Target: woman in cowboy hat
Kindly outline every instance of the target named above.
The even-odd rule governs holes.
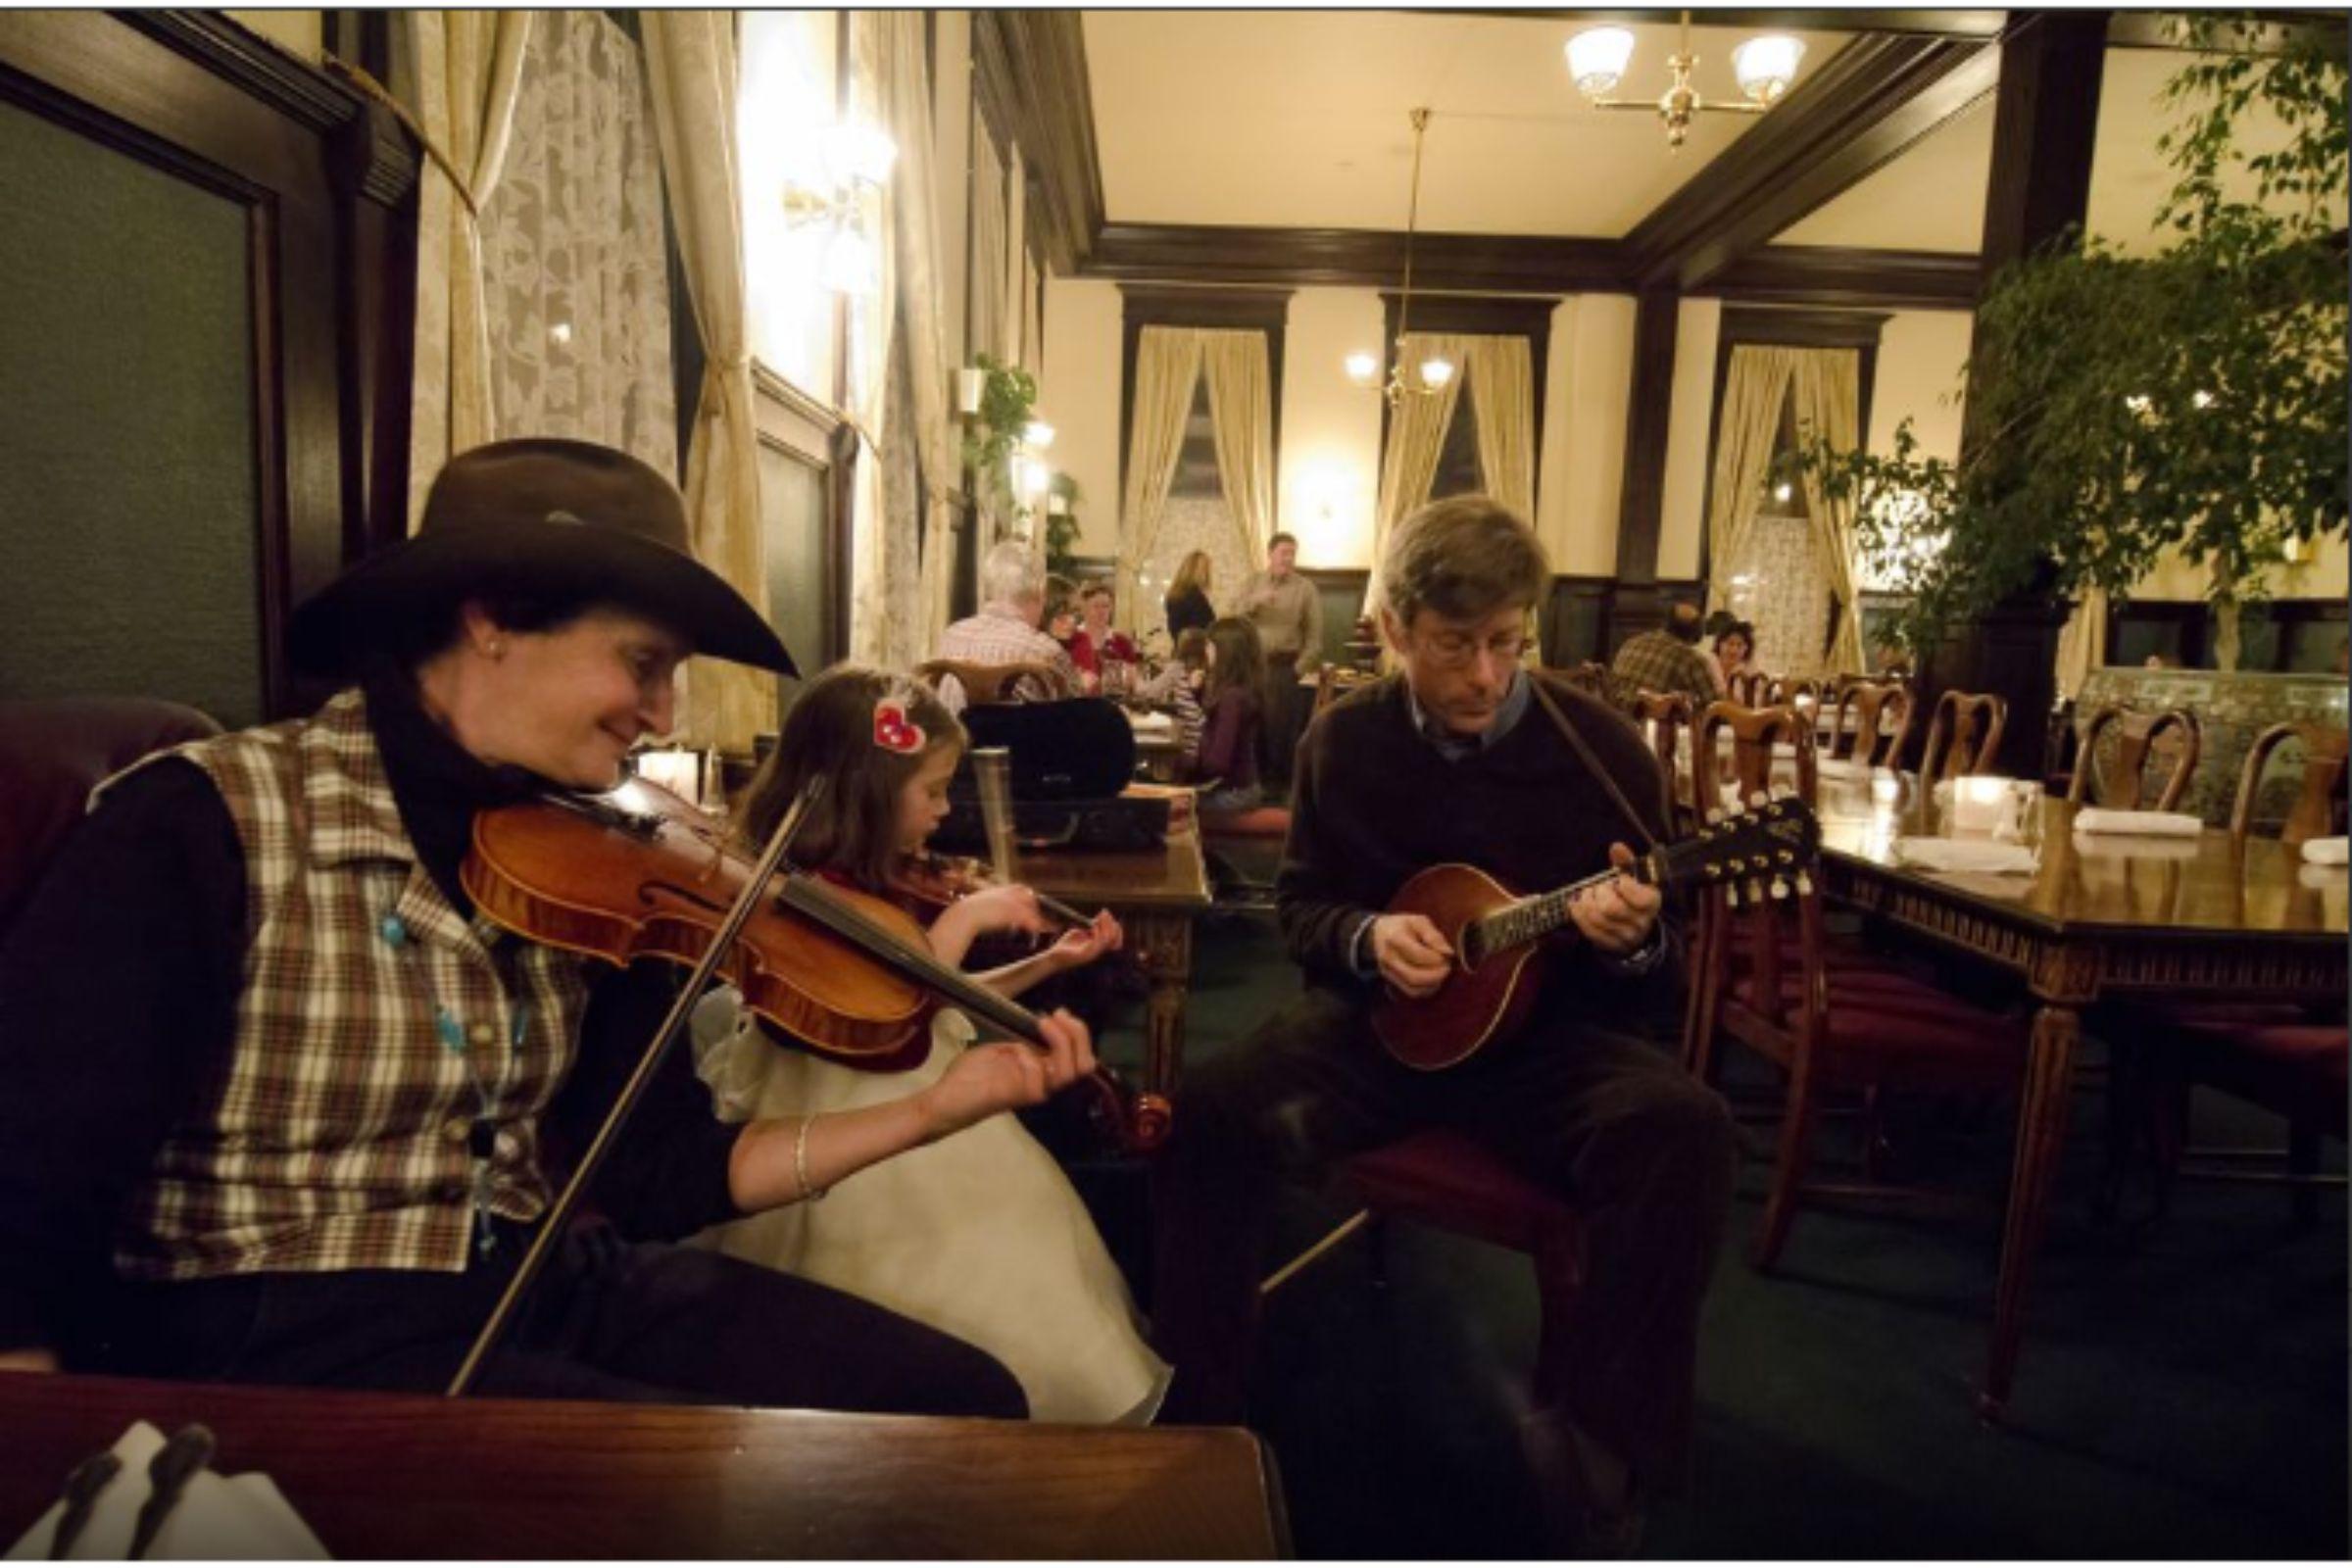
[[[587,443],[532,438],[465,452],[435,479],[417,535],[355,567],[295,612],[288,640],[297,666],[347,683],[313,715],[176,748],[105,783],[0,959],[0,1367],[428,1390],[445,1385],[517,1264],[554,1189],[544,1145],[583,1148],[669,1004],[676,976],[655,965],[592,972],[584,959],[506,936],[479,919],[457,878],[475,811],[544,788],[610,789],[638,739],[670,728],[673,671],[693,652],[791,673],[790,655],[750,605],[692,558],[678,491],[642,462]],[[1019,1415],[1023,1398],[1009,1373],[980,1351],[848,1295],[667,1241],[720,1220],[803,1200],[862,1166],[1048,1094],[1093,1067],[1084,1026],[1056,1014],[1049,1053],[990,1053],[915,1097],[819,1122],[720,1124],[682,1051],[669,1053],[592,1194],[608,1225],[574,1227],[477,1385],[483,1392]]]

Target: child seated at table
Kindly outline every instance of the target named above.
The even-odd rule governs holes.
[[[1168,1369],[1143,1343],[1125,1284],[1067,1178],[1014,1117],[1000,1115],[863,1170],[820,1200],[715,1227],[700,1240],[723,1252],[850,1291],[987,1348],[1019,1378],[1034,1420],[1149,1423],[1167,1385]],[[799,832],[791,859],[829,880],[897,900],[895,871],[926,842],[947,810],[947,787],[967,741],[959,722],[914,682],[848,663],[828,670],[802,692],[738,814],[742,837],[760,846],[811,777],[828,786]],[[745,1009],[731,990],[706,1001],[694,1019],[699,1068],[725,1118],[826,1115],[919,1094],[964,1057],[975,1031],[960,1011],[939,1009],[913,1062],[878,1072],[818,1057]],[[997,887],[949,903],[926,930],[934,956],[959,967],[975,938],[994,931],[1047,931],[1035,895],[1023,887]],[[1120,947],[1123,934],[1107,912],[1031,957],[974,977],[1007,997]],[[1007,1072],[1025,1069],[1023,1045],[993,1045]]]
[[[1265,666],[1256,627],[1247,619],[1227,615],[1212,623],[1207,631],[1205,655],[1206,671],[1201,693],[1204,724],[1194,775],[1203,781],[1216,781],[1216,787],[1202,797],[1199,807],[1204,814],[1238,813],[1255,808],[1263,799],[1257,762],[1258,734],[1263,722]]]

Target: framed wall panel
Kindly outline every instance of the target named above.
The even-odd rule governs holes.
[[[130,693],[182,698],[236,723],[304,710],[323,693],[295,682],[282,656],[289,608],[404,525],[416,158],[387,113],[213,13],[20,11],[0,15],[0,179],[11,216],[0,241],[0,512],[14,559],[0,608],[11,628],[0,648],[0,694]]]

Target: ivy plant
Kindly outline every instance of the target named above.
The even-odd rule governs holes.
[[[980,500],[995,515],[1017,526],[1027,523],[1030,509],[1019,499],[1012,473],[1012,460],[1034,416],[1037,389],[1034,377],[1016,366],[1007,366],[983,353],[975,362],[985,376],[976,422],[967,430],[963,445],[963,460],[974,471]]]
[[[1827,495],[1854,504],[1858,544],[1912,600],[1893,629],[1914,653],[1934,648],[1951,628],[2025,589],[2073,598],[2094,588],[2122,598],[2171,550],[2211,564],[2213,597],[2226,606],[2259,594],[2263,569],[2283,559],[2285,545],[2347,532],[2345,30],[2321,19],[2288,31],[2203,15],[2179,20],[2179,42],[2194,52],[2161,96],[2180,118],[2159,144],[2178,179],[2156,221],[2164,248],[2142,256],[2071,232],[1993,277],[1978,306],[1974,351],[1964,372],[1969,432],[1959,464],[1922,455],[1910,419],[1897,428],[1890,456],[1803,442],[1790,466],[1816,473]],[[2285,136],[2272,151],[2249,151],[2243,133],[2255,110],[2276,118]],[[2255,198],[2232,197],[2224,176],[2241,166]]]

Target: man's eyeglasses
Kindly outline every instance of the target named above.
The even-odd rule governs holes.
[[[1519,662],[1531,639],[1523,630],[1494,636],[1484,640],[1460,633],[1441,632],[1423,638],[1423,646],[1436,663],[1446,668],[1461,668],[1469,666],[1482,651],[1497,663],[1507,666]]]

